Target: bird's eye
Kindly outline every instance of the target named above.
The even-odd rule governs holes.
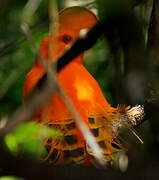
[[[69,35],[63,35],[62,37],[62,41],[66,44],[70,43],[72,41],[72,37]]]

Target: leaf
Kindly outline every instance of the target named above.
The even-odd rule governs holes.
[[[9,150],[14,154],[16,154],[21,151],[34,154],[38,152],[39,152],[40,148],[42,151],[42,149],[44,150],[42,143],[44,139],[48,137],[55,138],[59,139],[61,135],[59,131],[40,124],[34,123],[24,123],[16,128],[13,133],[8,134],[5,138],[5,142]]]
[[[19,178],[11,176],[2,176],[4,177],[0,177],[0,180],[24,180],[21,178]]]

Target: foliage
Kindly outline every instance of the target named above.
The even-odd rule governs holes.
[[[44,149],[41,141],[46,138],[49,137],[56,138],[60,138],[60,132],[59,132],[55,129],[51,129],[45,126],[39,125],[41,124],[28,123],[24,123],[16,128],[13,132],[9,134],[5,137],[5,141],[9,149],[12,153],[17,154],[21,151],[24,153],[25,152],[33,155],[34,156],[38,153],[36,152],[40,152],[40,148],[43,153]]]
[[[2,176],[4,177],[0,177],[0,180],[21,180],[23,179],[11,176]]]
[[[0,58],[1,56],[0,65],[0,99],[1,97],[0,106],[0,117],[8,115],[16,109],[22,102],[22,92],[24,80],[27,73],[31,67],[34,61],[35,53],[30,44],[26,41],[24,37],[20,31],[20,26],[22,11],[25,5],[26,1],[15,1],[15,3],[4,10],[3,14],[3,18],[1,23],[0,34]],[[110,100],[111,98],[111,88],[108,88],[108,81],[110,85],[110,74],[107,68],[107,64],[105,64],[105,55],[104,51],[105,48],[102,43],[99,42],[89,53],[86,59],[86,65],[88,69],[95,77],[102,87],[104,87],[103,90],[107,98],[107,93]],[[44,37],[48,35],[48,15],[47,17],[48,11],[48,1],[43,1],[38,9],[37,13],[32,17],[34,17],[33,24],[31,28],[35,42],[38,48],[41,41]],[[99,74],[99,68],[103,66],[103,73]],[[60,3],[60,9],[62,8],[64,3]],[[102,59],[99,62],[98,59]]]
[[[127,29],[122,29],[124,37],[127,37],[126,46],[118,47],[120,51],[116,51],[116,46],[121,45],[121,39],[117,39],[113,42],[115,46],[110,47],[110,39],[107,38],[105,33],[101,40],[99,40],[95,46],[85,54],[85,58],[84,63],[89,72],[93,75],[98,82],[108,102],[114,105],[122,102],[129,103],[136,103],[135,98],[137,97],[138,83],[143,85],[144,90],[148,91],[148,96],[152,93],[151,97],[147,99],[146,94],[144,97],[144,92],[140,94],[145,99],[142,99],[142,103],[152,100],[155,93],[154,89],[156,88],[158,92],[158,75],[152,72],[158,72],[158,62],[146,61],[147,56],[140,61],[140,59],[135,58],[138,57],[138,49],[136,49],[136,54],[128,48],[132,45],[129,41],[135,38],[131,37],[129,38]],[[22,103],[22,97],[23,85],[26,74],[30,70],[35,58],[35,53],[31,46],[21,33],[20,29],[20,25],[22,18],[22,12],[26,2],[25,0],[16,0],[12,1],[6,0],[3,5],[0,2],[0,118],[11,115]],[[158,101],[148,104],[149,117],[145,120],[150,119],[137,128],[141,135],[144,142],[144,145],[139,144],[134,137],[130,133],[124,132],[122,137],[129,143],[130,162],[136,166],[139,161],[137,154],[142,154],[141,159],[146,159],[146,163],[154,159],[158,156],[159,145],[158,138]],[[10,151],[15,155],[19,153],[19,147],[21,147],[24,154],[30,157],[35,155],[41,145],[40,139],[49,135],[53,137],[59,137],[59,133],[46,127],[42,127],[39,125],[32,125],[28,124],[23,124],[12,133],[7,135],[5,141]],[[41,2],[40,6],[34,15],[31,20],[31,29],[36,45],[38,46],[43,38],[48,35],[49,23],[48,11],[49,1],[46,0]],[[94,10],[99,10],[99,14],[101,18],[105,18],[105,13],[110,16],[120,12],[121,2],[116,0],[112,1],[98,0],[96,1],[88,1],[88,5],[81,0],[83,6],[97,8]],[[142,28],[146,35],[143,42],[148,42],[145,40],[148,36],[148,26],[150,17],[145,14],[144,8],[151,12],[152,5],[150,2],[150,6],[146,7],[146,1],[143,1],[141,5],[136,8],[136,15]],[[144,67],[139,73],[143,73],[144,81],[138,81],[137,71],[133,72],[134,69],[139,69],[139,65]],[[58,0],[58,7],[61,9],[66,6],[66,0]],[[140,0],[132,0],[126,2],[131,2],[132,6],[140,4]],[[152,87],[148,90],[145,87],[145,79],[149,81],[147,83]],[[11,177],[1,177],[0,180],[15,180]],[[118,26],[114,25],[113,33],[116,35],[118,30]],[[138,39],[133,41],[138,48]],[[133,95],[127,99],[128,91]],[[125,49],[130,50],[128,55],[125,53]],[[132,78],[130,78],[130,71],[134,73]],[[131,88],[131,84],[135,85],[135,89]],[[151,69],[152,64],[155,64],[155,68]],[[151,67],[147,72],[147,66]],[[130,30],[135,31],[135,27]],[[123,87],[127,89],[123,92]],[[130,61],[127,63],[128,57]],[[136,62],[142,62],[139,64]],[[118,71],[120,68],[121,72]]]

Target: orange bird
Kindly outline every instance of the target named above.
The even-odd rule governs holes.
[[[110,162],[113,158],[112,153],[119,151],[120,144],[117,139],[118,130],[126,117],[135,121],[135,117],[139,116],[141,108],[128,109],[130,107],[119,106],[114,108],[106,101],[98,84],[96,81],[83,65],[83,53],[74,59],[57,74],[57,79],[65,92],[70,99],[89,128],[103,152],[106,161]],[[91,164],[93,158],[93,154],[87,144],[82,134],[63,100],[57,92],[46,104],[40,106],[35,115],[33,121],[41,123],[50,127],[56,128],[61,131],[62,135],[61,139],[47,138],[44,143],[48,151],[48,159],[55,164],[67,164],[71,163],[80,164]],[[63,10],[59,13],[59,30],[57,36],[57,44],[51,44],[52,59],[58,58],[67,48],[71,44],[77,39],[82,29],[89,30],[97,21],[96,15],[91,11],[82,7],[70,7]],[[45,72],[45,69],[37,57],[33,66],[29,73],[27,74],[23,91],[23,100],[25,100],[35,85]],[[48,47],[50,39],[50,35],[43,39],[39,49],[43,57],[47,62],[49,61],[48,54]]]

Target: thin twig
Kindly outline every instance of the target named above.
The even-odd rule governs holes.
[[[74,118],[76,123],[78,126],[88,145],[92,151],[94,155],[94,157],[98,160],[99,164],[104,166],[106,163],[103,153],[100,147],[97,143],[94,136],[93,135],[84,121],[79,113],[70,99],[63,90],[59,83],[57,84],[58,90],[58,91],[60,95],[66,104]]]
[[[14,130],[16,127],[22,123],[26,122],[32,119],[34,114],[39,106],[44,103],[47,102],[54,93],[57,92],[56,83],[53,83],[51,86],[46,82],[45,86],[40,91],[38,88],[34,89],[34,91],[30,94],[28,99],[26,100],[25,104],[22,105],[19,109],[15,111],[11,118],[10,117],[7,124],[4,128],[0,130],[0,136],[3,137],[7,134]]]
[[[47,71],[47,74],[49,78],[49,84],[47,84],[47,80],[44,87],[45,91],[41,92],[41,96],[40,96],[41,101],[38,100],[39,95],[36,95],[37,90],[32,93],[32,99],[34,99],[34,101],[27,101],[27,103],[19,109],[18,113],[22,113],[22,114],[21,118],[12,119],[6,128],[2,131],[3,135],[4,135],[14,129],[20,121],[21,123],[25,121],[30,117],[30,119],[32,115],[37,108],[41,103],[43,101],[45,101],[45,98],[48,99],[48,94],[50,94],[46,88],[48,85],[54,87],[57,91],[57,83],[52,75],[55,75],[54,69],[55,71],[55,66],[54,62],[49,70],[48,69],[49,66],[45,63],[45,61],[41,55],[40,51],[39,51],[34,42],[28,25],[23,23],[21,26],[21,28],[24,34],[38,55],[40,59]],[[95,156],[101,165],[104,165],[104,162],[102,161],[104,158],[102,151],[99,146],[95,140],[94,136],[92,134],[85,123],[80,116],[78,112],[72,103],[69,99],[65,94],[63,90],[58,86],[61,95],[64,99],[69,109],[73,115],[83,135],[86,139],[87,143],[90,147],[94,153]],[[56,36],[54,39],[54,33],[57,33],[58,29],[58,25],[57,20],[58,20],[56,12],[55,14],[51,14],[51,16],[53,16],[54,23],[51,23],[51,28],[53,28],[52,25],[54,25],[55,29],[55,31],[51,30],[51,40],[50,44],[49,53],[51,53],[52,53],[52,46],[51,48],[52,42],[56,44]],[[25,106],[29,106],[33,107],[31,108],[29,113],[25,112],[29,109]],[[53,93],[52,94],[56,91],[52,89]],[[50,58],[52,58],[52,54],[50,56]],[[24,116],[27,114],[27,118]],[[82,40],[83,38],[84,37],[80,38]],[[22,118],[23,120],[19,120]],[[43,78],[40,79],[44,80]],[[51,90],[50,87],[49,90]]]
[[[34,88],[34,89],[29,96],[29,97],[25,103],[25,104],[20,107],[13,115],[9,120],[6,127],[2,129],[1,130],[1,137],[3,137],[8,133],[12,131],[16,126],[31,119],[33,115],[39,106],[45,102],[47,102],[51,96],[51,95],[55,93],[57,89],[56,87],[56,83],[48,84],[47,78],[46,81],[45,80],[44,85],[41,91],[40,92],[39,87]],[[23,22],[22,21],[21,28],[21,29],[23,33],[34,49],[39,58],[41,62],[44,66],[47,71],[48,67],[48,66],[46,62],[42,56],[39,50],[36,46],[31,34],[30,29],[27,23]],[[28,11],[32,14],[33,14],[33,12],[31,12],[36,10],[38,6],[35,7],[31,10]],[[25,14],[27,10],[25,7],[23,14]],[[52,82],[54,81],[52,78]],[[28,1],[31,2],[31,1],[32,0]],[[36,1],[39,2],[41,1]],[[41,79],[42,81],[42,78]]]
[[[95,157],[99,162],[99,164],[104,165],[105,165],[105,163],[103,153],[100,147],[96,141],[95,138],[78,112],[78,111],[75,107],[72,102],[66,94],[58,82],[57,80],[56,83],[56,84],[58,88],[58,91],[62,98],[65,102],[67,106],[74,118],[80,130],[88,145],[91,149]],[[59,24],[58,21],[58,13],[57,9],[56,0],[50,0],[50,33],[49,52],[49,62],[53,62],[56,60],[52,59],[53,55],[54,57],[54,49],[52,45],[55,45],[57,49],[58,47],[58,41],[57,43],[58,37]],[[50,65],[51,68],[48,73],[48,77],[52,75],[55,75],[55,67],[56,67],[55,63],[52,63],[51,67]],[[52,77],[50,77],[49,82],[52,83]]]
[[[50,6],[49,11],[50,23],[49,28],[50,34],[49,49],[48,56],[49,54],[49,62],[55,61],[53,60],[55,59],[52,59],[55,52],[54,51],[53,45],[56,45],[57,47],[58,43],[57,40],[59,27],[58,12],[56,1],[57,0],[50,0]],[[54,70],[55,72],[55,69]]]
[[[35,111],[39,106],[41,104],[42,104],[48,100],[56,91],[56,86],[53,88],[47,90],[46,86],[45,88],[47,81],[47,77],[46,72],[40,79],[33,89],[31,93],[28,97],[24,105],[21,106],[12,116],[9,120],[9,122],[13,122],[11,123],[15,125],[12,128],[10,124],[7,128],[7,125],[5,131],[4,129],[0,131],[0,136],[3,136],[10,132],[18,125],[25,122],[30,120],[33,115]],[[75,42],[70,49],[69,49],[57,60],[58,64],[57,66],[58,72],[74,58],[84,51],[88,49],[93,46],[100,36],[101,35],[103,34],[103,30],[102,30],[100,25],[98,24],[97,24],[88,32],[88,36],[87,36],[84,38],[78,38],[77,42]],[[39,88],[43,90],[39,91]],[[46,93],[45,91],[46,89]]]
[[[48,71],[47,71],[49,83],[52,83],[52,79],[53,75],[55,78],[57,70],[56,69],[57,64],[55,60],[54,61],[53,57],[55,53],[54,48],[55,50],[54,46],[58,46],[58,41],[56,40],[58,40],[57,36],[58,38],[59,23],[58,14],[58,10],[56,2],[56,0],[50,0],[49,13],[50,23],[49,27],[50,37],[48,48],[48,59],[50,64],[48,66]],[[52,63],[52,67],[51,65]]]
[[[30,16],[33,16],[35,12],[39,6],[42,0],[29,0],[25,6],[24,9],[23,14],[26,14]]]
[[[62,167],[62,169],[59,167],[48,167],[44,163],[44,167],[41,163],[39,166],[35,163],[31,163],[31,161],[22,161],[17,158],[13,157],[1,150],[2,147],[0,145],[0,153],[2,157],[0,159],[1,168],[2,168],[11,174],[19,175],[19,176],[23,175],[25,177],[29,177],[29,179],[36,179],[44,178],[46,179],[51,177],[55,178],[57,174],[61,175],[63,175],[59,177],[64,177],[63,172],[64,167]],[[32,99],[33,96],[34,97],[33,102],[36,100],[35,95],[37,95],[37,91],[40,83],[41,81],[44,88],[45,87],[46,79],[46,73],[40,80],[37,84],[32,93],[33,95],[31,98],[31,94],[30,96],[26,102],[25,107],[25,108],[21,110],[16,114],[14,114],[14,118],[10,121],[14,120],[12,121],[16,124],[12,124],[15,126],[21,123],[30,119],[29,117],[32,116],[35,110],[34,109],[36,108],[34,104],[30,108],[31,103],[27,101]],[[87,39],[87,37],[84,39],[87,41],[82,41],[80,40],[73,45],[71,49],[67,51],[64,55],[59,58],[61,60],[65,57],[67,57],[66,61],[63,64],[62,60],[60,65],[60,62],[58,69],[59,71],[75,57],[81,53],[83,51],[89,47],[90,47],[97,41],[96,37],[94,42],[92,39]],[[145,166],[145,160],[141,169],[140,173],[144,172],[143,176],[145,177],[145,172],[149,169],[153,167],[149,166],[150,165],[154,165],[154,162],[157,163],[157,161],[152,162]],[[95,179],[99,178],[102,173],[98,173],[98,177],[96,173],[97,171],[98,170],[93,170],[93,172],[91,168],[90,176],[87,176],[87,179],[91,177],[91,179]],[[126,173],[125,175],[126,179],[131,178],[136,179],[132,177],[138,177],[138,174],[134,173],[134,169],[133,171],[129,171],[132,173]],[[82,177],[77,175],[83,175],[83,171],[75,171],[75,168],[71,171],[69,171],[66,166],[66,171],[72,172],[73,174],[74,170],[76,173],[74,177],[80,179]],[[114,175],[115,180],[117,178],[116,173],[119,175],[116,171],[111,174],[110,175],[110,171],[108,172],[102,176],[104,180],[105,179],[108,178],[107,173],[110,178]],[[98,30],[96,29],[92,35],[93,39],[98,33],[98,38],[103,32],[104,28],[99,28]],[[50,93],[46,99],[51,97],[55,91],[56,88],[52,90],[49,89],[49,88],[45,88],[50,90]],[[77,46],[80,50],[76,51],[75,53],[73,49],[77,50]],[[124,174],[120,175],[120,179],[123,179],[123,175]],[[30,115],[31,116],[27,116],[27,109]],[[40,99],[41,95],[37,96],[36,97]],[[22,117],[24,112],[26,117]],[[8,129],[8,133],[9,132],[13,129]],[[17,120],[17,124],[15,122],[16,118]],[[143,171],[143,166],[145,169],[145,171]],[[87,48],[85,48],[85,45],[87,45]],[[155,156],[154,159],[157,157],[159,156]],[[34,108],[32,111],[32,107]],[[85,170],[86,168],[82,169]],[[13,128],[12,125],[11,128]],[[68,172],[67,175],[69,174]]]
[[[22,31],[22,32],[32,46],[35,52],[39,58],[39,59],[45,68],[47,68],[47,64],[45,60],[42,56],[38,48],[37,48],[35,43],[33,39],[31,34],[30,29],[27,23],[22,23],[20,27]]]

